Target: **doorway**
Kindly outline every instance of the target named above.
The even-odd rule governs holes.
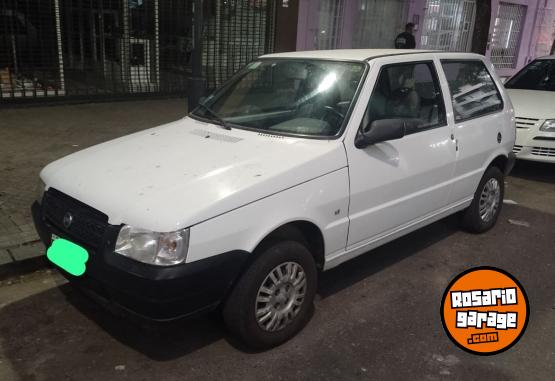
[[[281,52],[296,51],[297,34],[297,27],[299,7],[299,0],[276,0],[276,17],[275,22],[276,28],[275,33],[274,52]]]
[[[497,69],[513,69],[517,67],[521,36],[527,8],[525,5],[500,2],[497,16],[496,16],[491,35],[490,44],[488,45],[487,54],[490,58],[492,62]]]
[[[426,0],[426,12],[424,17],[421,38],[421,48],[425,49],[449,51],[467,52],[471,50],[472,39],[476,10],[476,0]]]

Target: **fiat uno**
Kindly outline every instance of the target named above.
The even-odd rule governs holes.
[[[61,260],[54,261],[69,280],[104,303],[151,319],[166,320],[219,309],[230,331],[252,348],[268,348],[284,342],[301,330],[311,315],[319,273],[449,215],[459,213],[462,227],[475,233],[485,232],[495,224],[501,209],[504,192],[504,177],[514,164],[515,123],[512,104],[492,66],[483,56],[467,53],[390,50],[333,50],[265,55],[251,62],[182,119],[90,147],[49,164],[40,173],[40,195],[32,207],[36,228],[50,252],[58,239],[72,244],[60,255],[68,260],[80,250],[86,251],[81,274],[72,274]]]

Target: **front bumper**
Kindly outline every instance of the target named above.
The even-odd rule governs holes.
[[[529,146],[515,145],[514,151],[517,159],[522,160],[550,163],[555,163],[555,147],[537,146]]]
[[[120,227],[112,225],[105,231],[103,247],[95,249],[87,245],[77,237],[56,226],[43,215],[41,205],[36,201],[31,207],[36,230],[46,247],[50,247],[52,234],[72,241],[84,247],[90,253],[85,274],[78,277],[73,276],[61,269],[58,270],[72,283],[81,288],[100,302],[118,310],[124,310],[148,319],[159,320],[169,320],[208,311],[217,307],[227,294],[246,263],[248,253],[243,251],[232,251],[194,262],[165,267],[144,264],[114,253],[113,249]]]
[[[551,132],[541,131],[540,126],[544,123],[544,119],[532,122],[527,121],[527,124],[523,125],[517,119],[517,130],[516,141],[513,150],[518,160],[525,160],[550,163],[555,163],[555,133]],[[528,124],[533,123],[533,125]]]

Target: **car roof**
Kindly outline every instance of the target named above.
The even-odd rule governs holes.
[[[374,58],[395,55],[404,55],[422,53],[435,53],[448,56],[454,54],[458,56],[462,55],[475,56],[479,56],[472,53],[461,53],[443,52],[435,50],[403,49],[337,49],[335,50],[323,50],[301,51],[278,53],[274,53],[261,56],[261,58],[299,58],[316,59],[337,60],[360,61],[365,61]]]
[[[403,49],[336,49],[334,50],[324,50],[300,51],[268,54],[261,57],[264,58],[306,58],[319,59],[342,60],[362,61],[377,57],[383,56],[405,54],[424,53],[433,51],[427,50]]]

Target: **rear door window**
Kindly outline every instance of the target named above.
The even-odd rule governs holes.
[[[456,123],[499,111],[503,109],[503,103],[502,98],[492,78],[483,62],[478,60],[466,61],[446,60],[442,60],[442,66],[446,76],[450,90]]]

